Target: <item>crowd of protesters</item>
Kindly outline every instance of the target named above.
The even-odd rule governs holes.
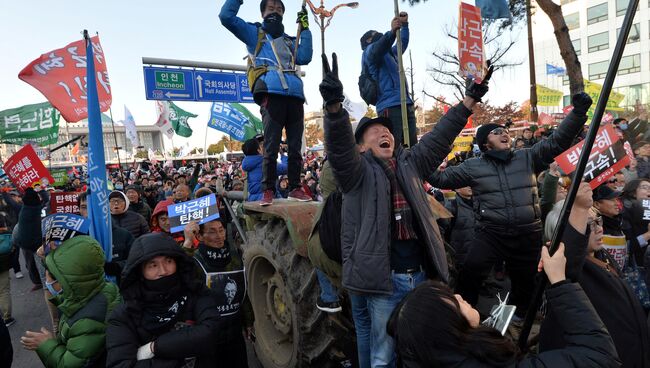
[[[285,201],[319,202],[308,245],[308,257],[315,268],[320,292],[315,308],[329,314],[347,310],[354,320],[358,367],[650,367],[648,269],[650,262],[650,146],[646,131],[633,133],[623,118],[611,123],[630,148],[631,164],[594,189],[582,181],[558,250],[552,256],[544,245],[553,236],[570,183],[577,179],[563,173],[553,159],[582,139],[592,99],[582,92],[572,97],[573,109],[556,128],[541,134],[526,127],[518,137],[510,134],[508,123],[498,121],[478,127],[472,151],[446,159],[473,110],[489,92],[488,81],[468,80],[464,98],[420,138],[415,133],[412,101],[407,101],[408,132],[403,132],[394,42],[399,28],[405,48],[408,43],[408,13],[393,18],[386,34],[371,30],[361,37],[365,77],[376,80],[375,102],[380,116],[353,123],[343,106],[343,86],[338,77],[338,57],[322,55],[325,152],[300,154],[304,97],[302,82],[292,68],[312,61],[311,36],[305,8],[298,15],[301,44],[283,33],[284,4],[278,0],[263,0],[259,6],[264,24],[247,23],[237,17],[242,0],[226,0],[219,16],[223,25],[248,46],[252,68],[263,68],[253,84],[254,99],[261,107],[265,133],[243,142],[241,161],[142,162],[109,170],[109,198],[113,243],[110,263],[96,239],[83,233],[60,242],[45,240],[40,221],[51,213],[51,196],[57,192],[78,192],[78,215],[88,218],[89,180],[84,169],[74,170],[65,186],[28,188],[20,193],[7,183],[0,192],[0,230],[0,359],[12,360],[7,331],[16,321],[11,306],[10,268],[15,278],[30,277],[33,293],[42,290],[52,325],[34,327],[20,338],[23,348],[35,351],[45,367],[247,367],[246,339],[255,341],[253,309],[245,291],[244,257],[232,218],[244,214],[225,205],[230,192],[241,192],[248,206],[281,206]],[[482,323],[490,312],[477,309],[490,277],[508,280],[509,303],[516,307],[507,335]],[[537,318],[541,325],[535,354],[523,355],[513,341],[531,301],[537,273],[545,272],[549,282]],[[215,194],[220,214],[219,218],[173,227],[170,207]],[[257,60],[277,60],[277,65],[256,64]],[[18,259],[22,252],[25,270]]]

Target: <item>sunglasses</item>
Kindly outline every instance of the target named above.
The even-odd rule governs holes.
[[[493,135],[498,136],[505,134],[509,134],[509,131],[505,128],[500,127],[492,130],[489,134]]]

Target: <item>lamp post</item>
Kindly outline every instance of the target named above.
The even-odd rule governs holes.
[[[354,9],[359,6],[359,2],[353,2],[341,4],[337,5],[330,10],[325,9],[324,0],[320,0],[320,6],[316,8],[310,0],[306,0],[309,6],[314,17],[316,23],[319,27],[321,32],[321,48],[322,54],[325,54],[325,37],[324,39],[325,30],[330,24],[335,12],[340,8],[344,7],[348,7]]]

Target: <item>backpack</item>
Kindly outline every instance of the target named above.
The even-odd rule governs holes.
[[[342,200],[343,196],[341,191],[337,190],[329,195],[323,205],[323,209],[321,213],[320,221],[318,226],[321,245],[323,252],[332,260],[340,264],[342,263],[341,240],[341,220]]]
[[[256,46],[253,54],[248,56],[247,67],[247,77],[249,88],[252,92],[254,89],[254,85],[257,80],[258,79],[267,72],[268,68],[267,66],[255,66],[255,59],[260,51],[266,35],[260,24],[258,26],[258,37]]]
[[[12,235],[9,231],[9,233],[0,233],[0,255],[5,255],[11,253],[12,249]]]
[[[376,106],[378,99],[378,83],[373,79],[367,66],[365,62],[362,62],[362,69],[360,77],[358,82],[360,94],[362,98],[367,104]]]

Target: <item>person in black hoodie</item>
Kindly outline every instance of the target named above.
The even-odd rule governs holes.
[[[134,243],[124,271],[121,286],[123,301],[110,316],[106,336],[107,358],[106,367],[184,367],[193,361],[195,368],[215,367],[219,361],[214,352],[214,341],[221,328],[220,316],[216,301],[196,278],[196,267],[194,261],[186,255],[173,239],[165,234],[147,234],[137,239]]]
[[[110,193],[109,198],[109,202],[112,220],[113,223],[117,226],[125,229],[131,233],[135,239],[142,235],[150,232],[150,230],[147,222],[142,215],[132,211],[128,211],[130,201],[123,192],[117,190]]]

